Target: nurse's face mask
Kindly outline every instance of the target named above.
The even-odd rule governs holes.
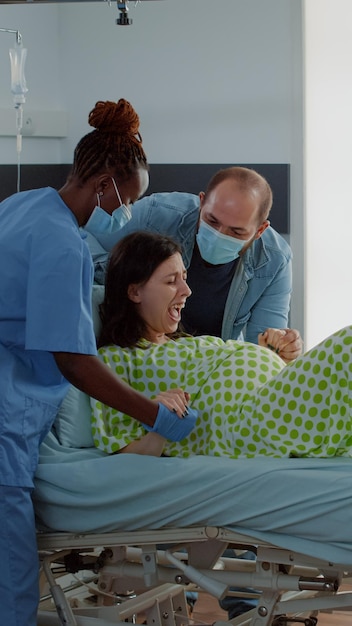
[[[231,262],[238,258],[240,252],[245,245],[250,240],[241,240],[231,236],[225,235],[221,233],[202,220],[200,220],[199,229],[196,238],[201,257],[207,262],[213,265],[218,265]]]
[[[118,199],[120,204],[119,207],[114,210],[111,215],[102,209],[100,205],[100,198],[103,193],[97,194],[97,204],[84,228],[92,234],[112,233],[118,231],[130,220],[132,216],[130,208],[123,203],[118,189],[115,180],[111,177],[112,182]]]

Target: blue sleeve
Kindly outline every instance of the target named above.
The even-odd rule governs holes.
[[[150,217],[150,210],[153,204],[153,196],[147,196],[134,203],[134,204],[131,208],[132,217],[123,228],[111,233],[101,233],[94,235],[95,241],[94,248],[91,241],[88,237],[88,243],[90,250],[94,252],[96,260],[102,260],[101,253],[101,249],[103,249],[108,253],[110,253],[115,244],[128,234],[129,234],[138,230],[144,230]],[[99,252],[100,247],[100,259],[98,258]]]
[[[95,235],[97,242],[109,253],[116,243],[126,235],[139,230],[145,230],[153,232],[157,232],[174,237],[178,235],[180,229],[193,239],[195,235],[196,226],[199,216],[199,197],[193,194],[181,192],[164,192],[160,193],[155,193],[145,197],[135,202],[132,208],[132,218],[123,228],[113,233],[106,234],[100,233]]]
[[[104,284],[109,255],[115,244],[128,234],[140,230],[144,230],[168,235],[177,241],[185,252],[184,244],[188,242],[188,251],[185,262],[188,260],[193,249],[196,226],[199,216],[199,197],[193,194],[180,192],[158,192],[143,198],[134,203],[132,210],[132,218],[123,228],[113,233],[98,233],[86,239],[92,255],[95,274],[95,283]]]
[[[135,231],[145,229],[145,218],[147,214],[146,210],[150,204],[150,197],[148,196],[136,202],[132,208],[132,219],[121,229],[112,233],[101,233],[94,235],[82,229],[87,236],[86,241],[90,251],[94,268],[94,282],[101,285],[105,284],[105,277],[109,259],[110,253],[115,244],[128,234]]]
[[[88,249],[77,232],[73,233],[63,231],[62,236],[53,229],[38,235],[33,241],[28,283],[26,310],[26,336],[25,341],[26,349],[68,352],[88,354],[96,354],[96,344],[93,330],[91,300],[93,268]]]

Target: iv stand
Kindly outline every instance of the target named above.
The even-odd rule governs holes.
[[[17,192],[20,192],[20,156],[22,149],[23,105],[25,102],[25,95],[28,90],[26,84],[24,73],[24,67],[27,53],[27,49],[23,48],[22,41],[22,36],[18,30],[0,28],[0,32],[12,33],[16,35],[16,47],[9,50],[11,65],[11,91],[13,95],[14,106],[16,110],[17,149]]]

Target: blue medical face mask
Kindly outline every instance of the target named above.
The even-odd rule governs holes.
[[[238,257],[241,250],[249,240],[241,240],[221,233],[202,220],[201,219],[196,239],[201,256],[205,261],[213,265],[225,264],[233,261]]]
[[[94,209],[88,221],[85,226],[85,229],[92,234],[112,233],[120,230],[132,217],[131,210],[123,203],[116,184],[115,180],[111,177],[120,205],[117,209],[115,209],[111,215],[102,209],[100,205],[100,195],[97,193],[97,205]]]

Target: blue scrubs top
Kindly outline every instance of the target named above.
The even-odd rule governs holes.
[[[91,256],[74,215],[62,200],[57,191],[49,187],[16,194],[4,200],[0,205],[0,485],[32,487],[37,463],[39,446],[51,426],[68,387],[68,383],[58,369],[52,352],[67,352],[87,354],[97,354],[91,314],[91,293],[93,274]]]

